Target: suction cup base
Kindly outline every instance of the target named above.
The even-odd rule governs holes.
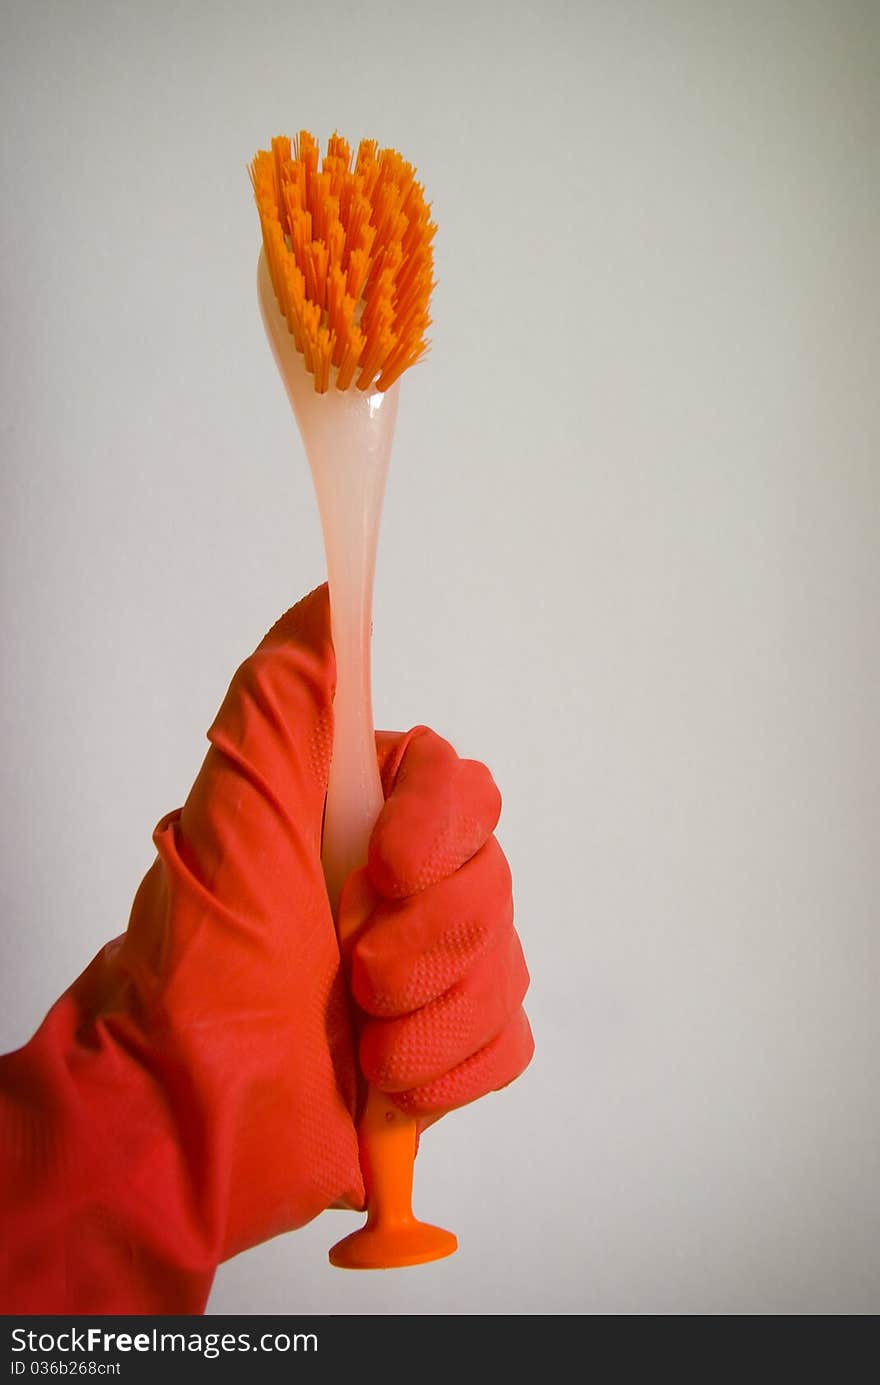
[[[329,1253],[330,1263],[336,1267],[347,1269],[381,1269],[410,1266],[440,1259],[453,1254],[457,1248],[457,1239],[453,1233],[432,1225],[414,1220],[394,1226],[365,1225],[333,1246]]]

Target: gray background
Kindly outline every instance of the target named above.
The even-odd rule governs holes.
[[[23,1043],[60,990],[125,922],[158,816],[181,802],[205,750],[204,734],[236,664],[283,609],[322,578],[320,535],[306,464],[260,326],[253,283],[259,235],[244,164],[272,134],[304,127],[396,144],[419,166],[440,225],[433,355],[405,379],[379,560],[375,633],[376,721],[397,728],[424,720],[491,766],[506,798],[500,836],[514,869],[518,918],[532,972],[536,1062],[517,1086],[450,1118],[426,1136],[418,1168],[418,1208],[459,1231],[461,1254],[443,1264],[385,1276],[342,1275],[326,1266],[326,1248],[353,1220],[335,1212],[220,1269],[208,1311],[360,1313],[853,1313],[880,1309],[878,917],[878,74],[880,11],[875,3],[507,4],[40,4],[3,5],[2,158],[3,702],[2,1045]]]

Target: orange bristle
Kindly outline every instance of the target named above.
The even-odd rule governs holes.
[[[428,306],[434,285],[432,243],[436,230],[414,168],[392,149],[379,150],[376,140],[361,140],[353,169],[349,143],[336,133],[331,137],[319,169],[319,146],[309,132],[302,130],[292,143],[288,137],[273,138],[270,151],[259,150],[249,170],[261,224],[266,259],[277,301],[319,394],[335,382],[336,389],[386,390],[427,350]]]

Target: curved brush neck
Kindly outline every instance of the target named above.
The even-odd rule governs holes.
[[[276,301],[262,255],[258,272],[258,290],[264,324],[304,441],[319,505],[329,576],[332,630],[337,667],[337,687],[334,702],[334,740],[324,828],[323,863],[334,914],[341,885],[348,874],[366,862],[369,837],[383,802],[376,756],[371,700],[370,647],[373,580],[384,490],[397,413],[398,385],[384,393],[350,390],[317,395]]]

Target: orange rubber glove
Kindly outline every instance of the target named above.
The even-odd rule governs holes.
[[[426,728],[376,738],[387,802],[372,838],[368,867],[347,881],[341,904],[359,931],[350,946],[353,990],[363,1010],[353,1018],[320,863],[320,841],[331,744],[335,671],[325,586],[288,611],[238,671],[209,734],[211,747],[183,809],[161,820],[153,836],[159,855],[137,892],[127,933],[107,944],[53,1008],[30,1043],[0,1060],[0,1219],[3,1229],[0,1311],[55,1313],[196,1313],[203,1310],[218,1262],[275,1234],[298,1227],[331,1205],[363,1206],[356,1134],[360,1079],[352,1034],[359,1028],[361,1060],[368,1078],[427,1124],[445,1111],[510,1082],[531,1059],[532,1040],[521,1004],[528,980],[513,922],[509,873],[493,833],[501,798],[484,766],[458,759],[451,747]]]

